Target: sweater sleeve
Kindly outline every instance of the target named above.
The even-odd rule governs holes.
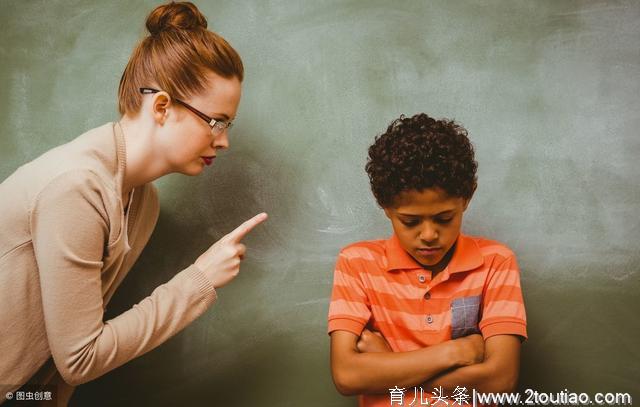
[[[203,272],[193,265],[174,276],[170,281],[158,287],[147,297],[127,311],[109,321],[103,322],[103,298],[101,274],[104,250],[109,240],[109,219],[103,194],[104,187],[97,176],[89,171],[74,171],[57,176],[37,197],[31,212],[31,228],[34,250],[38,266],[46,332],[54,362],[64,380],[74,386],[98,377],[159,345],[181,330],[208,309],[216,299],[215,289]]]

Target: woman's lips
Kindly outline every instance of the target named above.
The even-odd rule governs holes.
[[[211,165],[213,161],[215,158],[215,156],[203,156],[201,157],[204,162],[207,166]]]

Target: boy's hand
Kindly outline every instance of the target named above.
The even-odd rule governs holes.
[[[194,265],[201,269],[209,280],[212,282],[214,287],[217,288],[224,286],[236,277],[239,273],[240,263],[244,256],[247,248],[240,242],[253,228],[267,219],[267,213],[261,213],[246,221],[234,230],[222,238],[214,244],[195,261]]]
[[[382,334],[376,331],[371,331],[367,329],[364,329],[356,344],[357,350],[361,353],[386,352],[392,352],[392,349],[382,335]]]
[[[485,345],[483,335],[478,334],[471,335],[453,340],[458,346],[458,356],[461,365],[470,365],[483,362],[484,358]]]

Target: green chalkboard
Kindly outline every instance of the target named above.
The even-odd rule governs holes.
[[[513,1],[248,0],[196,2],[214,30],[226,37],[243,57],[246,68],[244,92],[230,148],[211,170],[196,178],[173,175],[157,181],[162,205],[158,226],[143,255],[109,305],[107,318],[120,314],[186,266],[218,238],[255,213],[267,211],[271,219],[247,239],[249,253],[238,280],[221,290],[218,303],[200,319],[156,350],[76,390],[71,405],[352,406],[356,401],[337,394],[330,377],[326,321],[335,255],[348,242],[388,236],[391,228],[370,194],[364,167],[367,146],[397,115],[421,112],[457,119],[469,130],[479,160],[479,187],[466,215],[464,231],[505,241],[519,256],[531,338],[524,344],[520,388],[548,392],[628,392],[640,401],[640,277],[640,136],[640,3],[632,1]],[[117,120],[116,91],[120,75],[136,42],[142,37],[145,16],[158,2],[3,0],[0,15],[0,180],[43,152],[105,122]]]

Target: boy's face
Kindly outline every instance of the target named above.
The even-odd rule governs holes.
[[[445,268],[450,256],[445,257],[454,244],[460,232],[463,214],[467,207],[469,201],[460,197],[450,197],[445,191],[438,187],[434,187],[419,191],[415,190],[404,191],[397,196],[393,206],[385,209],[386,216],[391,220],[394,231],[398,238],[402,247],[420,264],[437,272]]]

